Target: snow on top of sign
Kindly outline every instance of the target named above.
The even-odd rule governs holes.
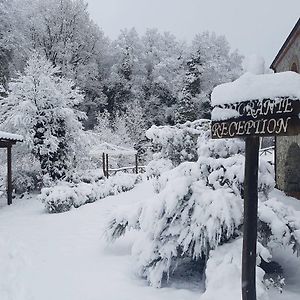
[[[226,120],[232,118],[236,118],[240,117],[240,115],[237,110],[231,109],[223,109],[218,107],[214,107],[211,114],[211,119],[215,121],[221,121]]]
[[[9,133],[8,132],[0,131],[0,139],[10,140],[15,141],[23,141],[23,137],[21,135]]]
[[[246,57],[246,59],[244,61],[243,66],[247,73],[248,72],[258,75],[259,74],[264,74],[265,72],[265,62],[264,58],[255,54],[253,54]]]
[[[241,102],[249,100],[261,99],[273,99],[279,97],[288,97],[300,99],[300,75],[294,72],[288,71],[290,72],[285,72],[270,74],[265,74],[257,75],[249,73],[246,73],[233,82],[222,84],[218,86],[214,89],[211,97],[211,101],[213,106],[232,103]]]

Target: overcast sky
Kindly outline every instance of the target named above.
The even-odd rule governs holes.
[[[196,33],[202,32],[206,30],[213,31],[219,34],[225,35],[230,44],[233,49],[239,49],[240,53],[246,56],[256,54],[264,57],[266,61],[266,65],[270,65],[278,51],[300,16],[300,0],[87,0],[89,4],[89,11],[94,21],[104,30],[105,34],[111,38],[116,38],[121,29],[135,27],[140,34],[144,33],[146,28],[157,28],[161,31],[170,31],[179,38],[190,41]]]

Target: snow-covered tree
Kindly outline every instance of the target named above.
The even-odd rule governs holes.
[[[205,32],[206,33],[196,35],[191,46],[189,57],[186,63],[186,72],[183,81],[183,87],[179,97],[176,112],[176,122],[183,123],[186,121],[193,121],[200,118],[206,118],[210,117],[210,95],[214,87],[222,83],[234,80],[241,74],[242,70],[241,61],[242,63],[242,58],[236,51],[230,52],[229,44],[224,36],[216,36],[213,32],[212,34]]]
[[[95,127],[95,131],[99,136],[101,142],[105,142],[119,146],[126,146],[128,147],[134,145],[130,137],[127,126],[126,116],[123,114],[119,114],[113,118],[106,109],[103,113],[99,113],[97,119],[97,124]]]
[[[167,32],[163,34],[159,33],[157,29],[148,29],[142,39],[144,51],[142,57],[145,72],[142,85],[143,91],[143,98],[142,102],[145,109],[146,121],[148,126],[154,125],[161,125],[174,122],[174,107],[179,89],[179,79],[182,74],[183,57],[183,53],[185,50],[185,45],[179,43],[173,35]]]
[[[14,0],[0,0],[0,85],[2,85],[6,88],[11,77],[15,74],[16,70],[22,66],[22,62],[26,56],[27,45],[26,44],[26,39],[23,33],[24,25],[23,23],[24,19],[20,7],[16,4]]]
[[[13,82],[9,86],[10,91],[7,98],[4,97],[1,110],[4,117],[3,127],[23,135],[26,145],[30,151],[40,163],[41,168],[43,175],[49,175],[52,180],[60,179],[65,175],[66,171],[72,164],[76,155],[76,144],[80,142],[80,134],[82,130],[82,124],[80,120],[85,119],[85,114],[78,111],[75,107],[84,100],[82,93],[75,87],[73,82],[62,77],[60,69],[53,66],[51,62],[44,57],[34,53],[29,60],[24,72]]]
[[[126,109],[126,113],[124,114],[124,118],[125,120],[127,133],[128,133],[131,139],[134,143],[136,143],[141,140],[145,139],[146,126],[145,117],[144,111],[140,103],[137,100],[129,104]]]
[[[139,37],[135,29],[133,28],[130,30],[122,30],[117,40],[112,43],[111,48],[112,56],[114,61],[111,70],[110,75],[104,87],[104,92],[107,97],[107,109],[111,114],[115,115],[121,112],[126,112],[126,106],[139,98],[139,90],[137,79],[139,75],[141,66],[139,64],[139,56],[141,53],[141,46]]]
[[[95,122],[96,115],[95,111],[99,111],[103,109],[103,101],[105,97],[103,94],[103,82],[108,75],[110,62],[108,52],[109,41],[104,34],[99,28],[91,19],[88,12],[86,0],[52,0],[48,1],[38,0],[14,0],[6,1],[2,0],[0,19],[0,50],[1,70],[5,71],[5,76],[9,78],[15,75],[15,71],[23,71],[25,65],[29,55],[33,49],[51,61],[54,66],[60,67],[62,75],[74,81],[76,85],[85,92],[85,100],[81,103],[80,108],[88,113],[88,119],[85,123],[86,128],[92,128]],[[2,52],[2,45],[5,45]]]

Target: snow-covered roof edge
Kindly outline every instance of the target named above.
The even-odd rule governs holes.
[[[300,17],[295,25],[287,38],[277,54],[270,66],[271,69],[275,71],[278,64],[281,61],[285,54],[287,48],[289,48],[292,43],[293,43],[296,36],[300,29]]]
[[[212,106],[234,103],[252,100],[274,99],[280,97],[288,97],[296,99],[300,99],[300,74],[289,71],[279,73],[255,75],[250,73],[246,73],[236,80],[232,82],[219,85],[212,91],[211,102]]]
[[[23,136],[16,134],[11,133],[2,131],[0,131],[0,140],[2,140],[17,141],[22,142],[23,140]]]

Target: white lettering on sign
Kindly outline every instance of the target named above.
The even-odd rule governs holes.
[[[220,122],[215,122],[212,126],[212,137],[218,138],[222,138],[238,136],[251,135],[273,135],[281,133],[286,133],[288,129],[288,124],[292,117],[287,117],[285,118],[281,118],[277,119],[273,118],[269,119],[249,120],[247,121],[241,120],[242,121]],[[286,105],[284,109],[290,109]]]
[[[292,113],[294,109],[293,108],[292,103],[294,100],[287,98],[280,98],[273,100],[269,99],[263,100],[256,100],[231,104],[227,104],[223,106],[221,104],[220,108],[232,109],[238,112],[242,116],[252,117],[254,119],[260,118],[264,117],[268,115],[276,115],[286,113]]]

